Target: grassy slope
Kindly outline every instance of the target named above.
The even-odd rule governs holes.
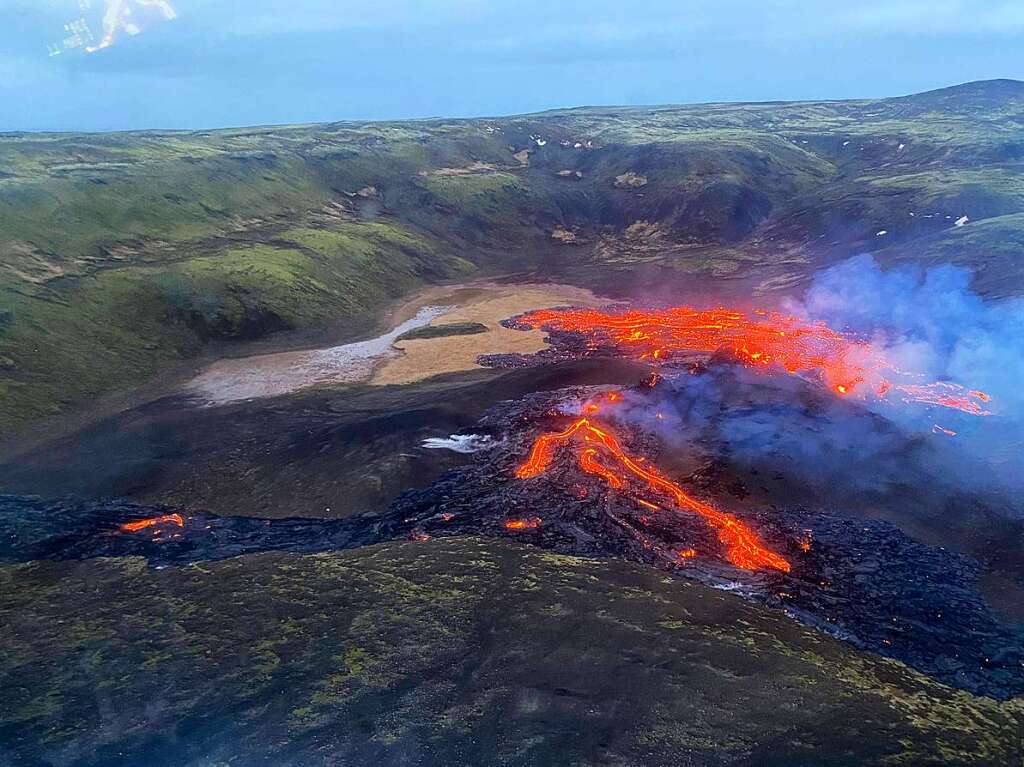
[[[859,250],[884,248],[888,260],[951,260],[985,268],[978,285],[999,296],[1024,290],[1024,267],[1018,255],[1024,216],[1024,83],[992,82],[886,101],[574,110],[491,120],[291,126],[202,132],[0,136],[0,432],[9,434],[43,416],[83,406],[99,394],[143,380],[213,340],[237,340],[343,320],[364,329],[384,301],[424,283],[473,273],[540,268],[576,279],[616,285],[650,267],[668,285],[673,275],[745,279],[764,290],[798,284],[814,267]],[[555,229],[573,233],[577,244],[558,245],[550,238]],[[951,223],[964,214],[972,221],[960,230]],[[636,182],[615,183],[625,173]]]
[[[30,564],[0,567],[0,615],[5,626],[0,651],[0,755],[21,764],[175,765],[271,761],[277,765],[355,763],[533,765],[537,764],[758,765],[1008,765],[1019,756],[1020,707],[952,691],[895,662],[873,658],[731,595],[620,563],[565,557],[497,541],[453,540],[399,543],[340,553],[310,556],[266,554],[155,572],[136,559]]]

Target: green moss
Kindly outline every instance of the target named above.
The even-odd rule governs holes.
[[[428,175],[421,180],[422,184],[442,206],[449,208],[458,216],[497,228],[514,226],[519,216],[519,208],[537,204],[530,200],[529,188],[521,178],[511,173],[498,172],[449,176]]]
[[[0,733],[18,727],[15,757],[43,759],[72,750],[87,752],[106,742],[132,758],[152,751],[165,731],[177,732],[174,758],[228,748],[233,759],[268,758],[316,763],[322,754],[340,758],[375,745],[385,760],[413,743],[428,743],[438,763],[676,764],[681,752],[707,763],[738,758],[765,765],[1003,764],[1014,757],[1021,714],[1019,703],[1002,704],[954,691],[892,661],[881,660],[728,594],[616,562],[556,556],[504,542],[451,539],[390,544],[355,551],[309,556],[268,554],[151,572],[134,559],[30,564],[0,568],[0,583],[18,587],[0,590],[0,685],[13,692],[0,701]],[[113,733],[96,726],[111,705],[130,713]],[[211,729],[182,726],[230,711]]]
[[[1012,295],[1024,290],[1020,253],[1024,193],[1018,159],[1023,100],[1014,84],[984,83],[938,95],[874,101],[575,110],[509,119],[273,127],[204,132],[151,132],[98,135],[5,135],[0,138],[0,420],[5,435],[42,418],[86,407],[94,397],[153,376],[212,341],[236,342],[290,327],[311,328],[335,321],[366,328],[387,300],[422,285],[480,271],[534,272],[608,289],[645,280],[683,285],[692,275],[740,279],[761,272],[760,291],[789,288],[841,252],[884,247],[885,261],[959,262],[982,272],[976,286],[988,295]],[[642,189],[616,189],[615,178],[630,173],[649,179]],[[578,236],[573,247],[555,247],[550,234],[564,227]],[[569,185],[556,176],[563,169],[579,169],[584,175]],[[973,220],[963,231],[941,226],[965,214]],[[530,148],[529,165],[519,165],[512,153]],[[477,163],[495,169],[452,174]],[[931,224],[909,213],[940,213]],[[371,199],[356,193],[369,185],[377,190]],[[874,237],[885,228],[891,240]]]
[[[277,330],[314,327],[330,321],[350,321],[354,331],[370,328],[375,310],[427,280],[464,274],[472,267],[461,259],[436,254],[429,242],[389,224],[352,224],[335,231],[293,230],[280,245],[255,245],[233,248],[213,256],[199,256],[166,266],[144,266],[107,270],[69,281],[57,292],[7,293],[5,301],[11,319],[0,337],[0,354],[11,358],[14,368],[0,370],[0,429],[11,429],[119,387],[145,380],[170,362],[196,355],[207,341],[257,338]]]

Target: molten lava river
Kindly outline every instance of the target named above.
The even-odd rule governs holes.
[[[825,324],[761,310],[748,313],[726,308],[703,310],[683,306],[657,310],[602,311],[593,309],[541,310],[522,315],[511,323],[513,327],[574,333],[584,336],[590,349],[606,346],[623,355],[659,363],[670,362],[675,354],[727,352],[746,365],[768,373],[782,372],[816,380],[839,396],[879,397],[897,396],[905,402],[940,406],[979,416],[991,415],[985,406],[991,401],[987,394],[950,382],[921,382],[899,368],[871,343],[850,333],[834,330]]]
[[[636,500],[653,513],[664,512],[666,500],[675,510],[698,514],[715,530],[726,551],[727,558],[733,565],[750,570],[768,568],[786,572],[792,568],[787,560],[764,547],[755,533],[735,518],[691,496],[677,484],[662,475],[653,467],[643,465],[647,461],[629,455],[609,429],[587,416],[579,418],[561,432],[541,435],[534,443],[528,458],[515,472],[519,479],[530,479],[545,472],[559,447],[574,444],[577,448],[577,464],[585,472],[598,476],[611,488],[618,490],[632,489]],[[596,413],[600,406],[593,401],[584,408],[590,413]],[[681,559],[693,556],[690,549],[676,553]],[[619,396],[613,392],[610,398],[614,402]],[[655,497],[657,502],[649,500],[643,496]]]
[[[838,397],[887,400],[947,408],[975,416],[988,416],[988,394],[947,381],[925,382],[899,369],[869,342],[820,323],[758,310],[750,314],[731,309],[700,310],[686,306],[647,311],[633,309],[620,312],[580,309],[534,311],[511,320],[509,326],[521,329],[545,329],[557,338],[583,339],[585,353],[605,352],[667,366],[687,355],[726,353],[741,364],[765,374],[793,374],[823,387]],[[716,533],[729,563],[747,570],[791,571],[791,562],[765,545],[755,531],[735,517],[693,496],[643,458],[628,453],[608,425],[596,419],[601,410],[621,400],[622,395],[614,392],[603,398],[585,403],[582,414],[561,431],[540,435],[533,443],[527,458],[514,472],[519,480],[529,480],[547,473],[559,451],[570,450],[580,471],[598,477],[607,487],[627,495],[652,514],[685,513],[698,515]],[[691,558],[697,553],[690,547],[673,552],[679,560]],[[957,432],[935,425],[933,432],[954,437]],[[806,551],[810,543],[798,540],[799,549]],[[648,515],[639,517],[644,525],[651,519]],[[512,524],[509,530],[526,529]]]
[[[825,325],[765,312],[679,307],[654,311],[543,310],[508,320],[509,327],[547,330],[551,348],[530,356],[498,355],[481,363],[511,368],[565,361],[550,374],[560,381],[597,370],[621,385],[648,374],[646,381],[624,388],[567,383],[498,400],[472,426],[491,437],[461,464],[422,487],[404,492],[378,513],[335,519],[264,519],[116,503],[50,503],[38,498],[0,497],[0,541],[7,541],[7,558],[18,560],[143,556],[154,566],[181,565],[263,551],[321,552],[361,547],[391,540],[423,541],[446,536],[512,536],[551,551],[589,557],[620,557],[743,594],[882,655],[898,659],[953,686],[1000,698],[1024,695],[1024,629],[995,612],[979,591],[984,563],[949,547],[917,541],[885,517],[875,518],[845,506],[844,490],[835,503],[801,493],[800,481],[782,473],[748,492],[749,477],[767,471],[733,472],[740,463],[711,427],[665,434],[677,441],[690,432],[702,443],[678,454],[656,452],[670,443],[652,433],[667,398],[689,390],[694,397],[718,396],[710,409],[717,417],[758,407],[764,413],[865,421],[897,445],[899,460],[921,447],[956,450],[957,428],[998,408],[984,392],[949,381],[931,381],[899,369],[876,344]],[[922,476],[908,473],[881,502],[903,515],[910,500],[938,509],[945,489],[913,485]],[[878,412],[898,407],[922,410],[921,429],[905,435]],[[940,520],[932,532],[970,528],[973,504],[942,506],[956,524]],[[752,386],[737,364],[759,375],[795,376],[803,382],[794,386]],[[927,416],[941,410],[958,422],[942,425]],[[828,404],[837,398],[854,401],[833,415]],[[986,546],[1014,547],[1012,533]],[[692,376],[707,376],[708,386],[688,387]],[[608,358],[645,361],[645,366],[609,362]]]

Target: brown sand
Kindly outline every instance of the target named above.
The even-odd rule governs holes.
[[[500,285],[491,283],[479,283],[471,285],[430,290],[429,303],[437,305],[453,305],[457,308],[433,320],[430,325],[440,325],[457,322],[476,322],[487,326],[487,332],[469,335],[399,341],[394,344],[404,354],[386,361],[375,370],[370,383],[379,385],[412,383],[438,374],[470,370],[478,367],[475,359],[482,354],[507,353],[534,353],[545,348],[543,331],[516,331],[499,326],[500,321],[529,310],[563,305],[600,306],[608,303],[587,290],[559,284]],[[421,295],[417,303],[425,299]]]

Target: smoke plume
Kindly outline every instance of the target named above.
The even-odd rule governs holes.
[[[971,273],[952,266],[884,271],[869,257],[857,257],[819,274],[800,302],[788,302],[782,310],[808,320],[822,320],[835,329],[856,333],[893,364],[906,380],[947,381],[988,393],[991,415],[980,416],[894,397],[838,398],[798,377],[753,370],[743,365],[714,361],[703,374],[671,376],[651,395],[632,395],[624,405],[622,416],[662,435],[672,443],[726,457],[734,465],[761,475],[782,474],[836,497],[884,494],[898,488],[927,488],[928,493],[979,491],[1000,495],[999,507],[1024,516],[1024,508],[1013,496],[1024,484],[1024,388],[1024,301],[986,302],[970,290]]]

